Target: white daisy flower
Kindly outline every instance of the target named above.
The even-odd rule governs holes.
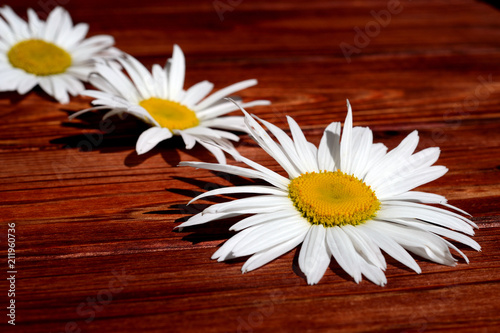
[[[239,136],[223,130],[247,131],[243,117],[239,116],[219,117],[239,108],[233,103],[224,99],[228,95],[257,84],[257,80],[252,79],[236,83],[220,90],[207,97],[213,87],[212,82],[202,81],[192,86],[187,91],[183,90],[185,75],[185,58],[180,46],[174,45],[173,55],[164,68],[157,64],[153,65],[151,73],[136,59],[128,54],[118,60],[130,77],[131,81],[119,68],[113,68],[105,64],[97,64],[95,75],[91,75],[90,82],[101,91],[87,90],[81,93],[97,99],[92,102],[96,107],[80,111],[70,116],[70,120],[93,109],[112,109],[103,118],[117,114],[121,115],[127,113],[135,116],[153,126],[141,134],[136,145],[137,154],[143,154],[151,150],[160,142],[168,139],[175,135],[181,135],[187,149],[191,149],[197,141],[212,153],[220,163],[225,163],[225,156],[221,149],[213,144],[223,147],[232,153],[238,154],[229,140],[238,141]],[[269,101],[263,99],[241,104],[244,108],[259,105],[270,105]]]
[[[255,119],[245,112],[247,125],[255,141],[284,168],[290,178],[284,177],[269,169],[244,157],[239,158],[252,168],[196,162],[181,162],[180,165],[225,172],[244,177],[265,180],[270,186],[254,185],[220,188],[202,194],[190,201],[214,195],[244,193],[252,193],[260,195],[212,205],[179,226],[183,228],[221,219],[250,214],[229,228],[239,232],[223,244],[211,258],[221,261],[237,257],[251,256],[242,267],[242,273],[256,269],[301,244],[298,263],[309,284],[317,284],[329,266],[332,257],[358,284],[363,276],[381,286],[386,285],[386,262],[381,250],[420,274],[420,268],[407,251],[437,263],[454,266],[457,260],[450,254],[450,248],[458,252],[468,262],[467,257],[453,244],[440,236],[462,243],[480,251],[480,245],[464,234],[473,235],[474,223],[462,215],[426,204],[439,204],[466,213],[448,204],[444,196],[411,190],[442,176],[448,171],[444,166],[433,166],[440,154],[439,148],[430,148],[414,153],[419,140],[417,132],[412,132],[390,153],[382,143],[372,143],[372,130],[364,127],[353,127],[352,112],[348,102],[348,112],[342,133],[340,123],[332,123],[326,128],[318,148],[307,141],[296,121],[287,117],[293,139],[273,124],[260,120],[279,142],[274,141]]]
[[[85,89],[81,81],[87,81],[88,77],[94,66],[94,60],[103,57],[113,57],[119,54],[118,50],[110,47],[115,43],[113,37],[106,35],[100,35],[85,39],[88,29],[88,24],[80,23],[74,26],[68,12],[60,7],[56,7],[49,15],[45,22],[39,18],[33,9],[28,9],[28,22],[24,21],[8,6],[0,7],[0,91],[16,91],[20,94],[25,94],[38,84],[48,95],[53,97],[61,103],[69,103],[68,93],[75,96]]]

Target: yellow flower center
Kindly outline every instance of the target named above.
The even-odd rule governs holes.
[[[72,65],[72,59],[69,53],[56,45],[42,40],[31,39],[22,41],[14,45],[9,51],[7,55],[9,60],[13,67],[19,68],[29,73],[40,76],[46,76],[64,73],[68,67]]]
[[[139,105],[146,109],[151,116],[159,123],[161,127],[167,128],[172,131],[176,129],[181,130],[197,126],[199,123],[199,119],[197,118],[196,113],[187,107],[177,102],[153,97],[149,98],[149,99],[141,101]]]
[[[322,225],[325,227],[330,227],[346,225],[359,225],[374,217],[376,212],[380,207],[380,202],[377,198],[373,190],[362,181],[355,177],[339,171],[332,172],[322,171],[303,174],[296,178],[292,179],[288,187],[289,191],[289,195],[294,205],[311,224]]]

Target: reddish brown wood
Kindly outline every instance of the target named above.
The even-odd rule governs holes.
[[[244,179],[176,166],[180,160],[215,160],[199,146],[187,152],[179,140],[166,142],[144,156],[134,154],[135,141],[145,126],[131,119],[121,122],[114,118],[114,130],[99,137],[99,113],[68,122],[68,113],[88,107],[89,99],[80,96],[62,107],[38,90],[21,97],[13,93],[0,93],[0,157],[1,253],[5,257],[7,222],[17,223],[17,331],[26,332],[134,332],[321,332],[376,331],[409,332],[436,331],[495,332],[500,325],[500,273],[500,43],[500,11],[478,1],[401,1],[402,9],[348,64],[338,44],[343,42],[354,45],[355,25],[362,28],[375,18],[369,12],[385,10],[391,1],[233,1],[234,10],[225,12],[221,21],[211,1],[75,1],[65,1],[74,21],[90,23],[90,34],[113,34],[117,45],[149,66],[170,57],[173,43],[181,45],[187,57],[187,86],[208,78],[217,89],[247,78],[259,78],[259,85],[241,92],[245,100],[268,98],[274,105],[252,109],[255,114],[285,128],[285,114],[293,116],[315,144],[330,121],[343,121],[346,113],[345,99],[349,97],[354,109],[354,125],[371,126],[376,140],[393,148],[415,128],[421,136],[420,148],[439,145],[442,151],[439,163],[451,169],[447,175],[421,189],[448,196],[451,203],[471,213],[480,228],[474,237],[483,247],[482,253],[460,246],[472,262],[452,268],[417,259],[424,273],[417,275],[391,259],[387,270],[388,284],[384,289],[364,280],[358,286],[334,263],[318,285],[308,287],[297,266],[297,254],[295,250],[256,271],[241,275],[242,259],[220,264],[209,257],[230,235],[227,221],[176,233],[172,228],[216,199],[185,207],[190,198],[215,185],[244,184]],[[278,171],[278,165],[245,135],[238,147],[242,154]],[[6,324],[6,266],[1,264],[1,331],[15,331]],[[99,295],[105,300],[110,287],[115,287],[112,300],[92,315],[88,303]],[[28,5],[42,13],[45,2],[6,1],[23,16]],[[76,149],[88,133],[99,142],[89,152]],[[120,290],[114,274],[129,276]]]

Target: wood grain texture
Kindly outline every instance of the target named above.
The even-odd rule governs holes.
[[[67,105],[57,104],[38,89],[24,96],[0,92],[0,206],[0,251],[5,257],[7,222],[16,222],[17,277],[16,288],[17,321],[15,329],[6,324],[6,267],[2,264],[0,290],[0,330],[18,332],[300,332],[345,332],[360,331],[421,332],[425,331],[498,332],[500,325],[500,206],[500,11],[478,1],[400,1],[401,11],[347,62],[339,46],[343,42],[355,46],[355,29],[375,20],[371,13],[387,9],[389,1],[220,1],[234,6],[220,18],[211,0],[181,1],[70,1],[64,1],[75,22],[89,22],[91,35],[112,34],[117,47],[137,57],[148,66],[163,62],[170,56],[174,42],[183,48],[187,61],[186,87],[205,79],[215,82],[215,90],[246,78],[257,78],[260,84],[239,94],[245,99],[270,99],[273,106],[253,108],[253,113],[286,129],[285,115],[293,115],[311,141],[317,144],[327,123],[344,120],[346,97],[354,107],[354,125],[372,127],[375,140],[393,148],[415,128],[420,135],[419,149],[437,145],[443,150],[438,162],[451,170],[442,178],[420,189],[448,196],[451,203],[471,213],[479,228],[474,239],[482,245],[482,253],[459,245],[471,261],[468,265],[462,260],[453,269],[417,259],[423,273],[418,275],[388,258],[387,286],[382,288],[364,280],[358,285],[334,263],[317,286],[308,286],[298,268],[296,249],[252,273],[241,275],[242,259],[220,264],[209,259],[216,248],[231,236],[229,220],[176,233],[172,228],[221,197],[186,206],[191,197],[217,186],[247,183],[246,179],[176,166],[180,160],[215,161],[200,145],[186,151],[179,139],[165,142],[149,153],[138,157],[134,151],[136,138],[147,127],[130,118],[122,122],[115,118],[110,131],[99,130],[99,112],[71,122],[66,115],[89,106],[89,98],[76,97]],[[281,173],[278,165],[244,134],[238,147],[242,154]],[[41,14],[47,1],[4,1],[22,16],[30,5]],[[93,298],[104,302],[92,307]]]

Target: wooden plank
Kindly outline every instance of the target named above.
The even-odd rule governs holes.
[[[0,207],[0,252],[6,254],[7,222],[17,223],[16,329],[20,332],[337,332],[368,331],[412,332],[434,331],[493,332],[499,328],[500,267],[500,158],[500,12],[487,4],[468,0],[442,1],[400,1],[399,10],[363,47],[356,43],[356,30],[376,21],[373,15],[390,8],[392,1],[189,1],[123,1],[119,4],[92,0],[65,2],[75,22],[89,22],[91,35],[112,34],[119,48],[139,58],[148,66],[166,61],[174,43],[180,44],[187,57],[186,87],[208,78],[218,89],[246,78],[258,78],[259,85],[240,92],[244,100],[270,99],[273,106],[252,108],[253,113],[286,129],[285,115],[293,115],[311,141],[317,144],[327,123],[345,120],[347,97],[354,108],[354,125],[372,127],[375,140],[392,148],[416,128],[421,140],[418,149],[439,145],[442,153],[438,162],[451,170],[444,177],[420,189],[448,196],[450,203],[470,212],[479,227],[474,238],[482,247],[481,253],[459,245],[471,261],[468,265],[461,258],[456,267],[445,267],[417,258],[423,274],[418,275],[392,259],[388,259],[387,286],[381,288],[365,280],[357,285],[334,261],[318,286],[308,286],[298,266],[296,249],[254,272],[241,275],[242,258],[222,264],[209,259],[218,246],[233,234],[226,229],[235,221],[224,221],[179,232],[172,228],[213,202],[222,202],[225,198],[211,198],[186,207],[188,200],[213,187],[248,183],[242,178],[177,166],[180,161],[197,160],[214,162],[214,158],[198,145],[187,151],[179,138],[165,142],[141,157],[134,152],[137,136],[147,127],[131,117],[123,121],[113,118],[111,127],[100,128],[101,113],[88,114],[75,121],[67,121],[70,113],[88,107],[90,99],[76,96],[68,105],[59,105],[38,89],[24,96],[0,92]],[[244,155],[283,174],[281,168],[245,134],[237,148]],[[7,270],[4,264],[0,288],[2,307],[7,307]],[[347,62],[340,47],[341,42],[360,48]],[[5,1],[23,16],[31,1]],[[234,8],[219,15],[213,5],[223,2]],[[33,8],[41,14],[52,3],[40,1]],[[2,310],[1,330],[13,331]]]

